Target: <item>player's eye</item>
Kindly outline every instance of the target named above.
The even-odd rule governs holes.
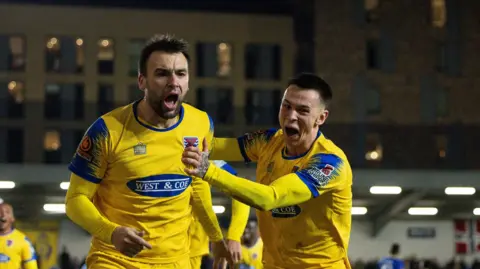
[[[187,73],[183,71],[181,72],[177,72],[177,76],[182,77],[183,77],[187,75]]]
[[[288,104],[284,103],[283,102],[282,107],[286,109],[290,109],[292,107]]]

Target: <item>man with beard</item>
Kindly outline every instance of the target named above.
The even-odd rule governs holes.
[[[66,213],[71,220],[89,232],[93,237],[90,251],[86,261],[88,269],[113,268],[190,268],[188,230],[192,217],[192,208],[215,247],[215,254],[225,256],[227,252],[222,233],[212,206],[209,184],[186,175],[180,157],[186,146],[199,146],[199,141],[212,139],[214,129],[212,121],[206,113],[182,102],[189,89],[188,54],[186,41],[167,35],[152,37],[142,50],[139,62],[138,86],[144,93],[144,98],[124,107],[118,108],[100,117],[87,130],[69,166],[71,173],[69,189],[66,196]]]
[[[182,160],[187,166],[194,166],[184,169],[188,174],[200,177],[234,198],[257,209],[260,233],[264,243],[263,260],[265,269],[282,268],[294,269],[313,268],[351,268],[347,256],[351,224],[352,190],[352,171],[347,158],[343,151],[319,130],[329,116],[328,105],[332,98],[331,88],[323,79],[313,74],[303,73],[290,80],[284,93],[279,113],[280,130],[271,129],[247,134],[238,138],[215,138],[210,158],[228,161],[236,161],[257,162],[256,175],[257,183],[227,173],[209,164],[208,142],[204,140],[204,151],[191,147],[186,148]]]
[[[26,269],[36,269],[38,268],[35,251],[33,246],[27,237],[23,233],[18,230],[13,228],[13,224],[15,220],[12,206],[3,202],[0,206],[0,263],[2,264],[2,268],[13,269],[21,268]]]

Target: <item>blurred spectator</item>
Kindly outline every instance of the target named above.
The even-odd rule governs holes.
[[[63,247],[61,255],[60,253],[59,261],[59,265],[60,269],[75,269],[71,261],[70,253],[69,255],[67,248],[64,246]]]

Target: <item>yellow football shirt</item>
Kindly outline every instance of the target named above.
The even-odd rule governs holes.
[[[266,265],[282,268],[294,268],[341,267],[350,268],[347,253],[351,226],[352,186],[352,172],[347,158],[341,149],[319,132],[316,140],[309,151],[302,155],[293,157],[286,154],[282,130],[271,129],[244,135],[238,139],[240,151],[247,162],[252,161],[257,162],[256,181],[262,184],[268,185],[281,177],[292,173],[302,180],[297,184],[305,184],[310,190],[313,198],[306,202],[281,208],[276,208],[269,211],[257,211],[258,223],[264,246],[263,259]]]
[[[31,243],[24,233],[23,233],[15,229],[10,232],[10,233],[0,236],[0,268],[5,269],[16,269],[20,268],[33,269],[37,269],[37,259],[33,245]]]
[[[261,238],[259,237],[254,245],[250,247],[242,246],[242,260],[239,265],[237,269],[262,269],[263,267],[262,258],[263,246],[263,242]]]
[[[191,188],[192,178],[184,173],[185,166],[181,161],[181,156],[186,146],[199,146],[204,138],[211,140],[213,136],[213,123],[206,113],[186,104],[182,106],[177,123],[168,129],[157,129],[147,124],[136,116],[138,101],[106,114],[93,123],[86,133],[69,166],[71,172],[88,181],[99,185],[93,200],[94,205],[105,218],[114,223],[124,226],[135,228],[146,232],[145,238],[152,246],[152,250],[143,250],[135,257],[135,261],[149,263],[174,262],[189,257],[189,242],[188,229],[191,222]],[[113,255],[120,255],[113,246],[94,236],[90,253],[98,251]]]

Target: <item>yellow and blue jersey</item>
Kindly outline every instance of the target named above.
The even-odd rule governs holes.
[[[213,137],[213,123],[206,113],[186,104],[182,105],[177,123],[166,129],[158,129],[148,124],[136,114],[138,102],[116,109],[104,115],[95,121],[86,132],[69,166],[70,171],[85,180],[99,185],[93,200],[94,205],[102,215],[110,221],[120,225],[134,228],[146,232],[145,238],[152,246],[151,250],[144,249],[135,257],[135,261],[149,263],[175,262],[189,257],[189,238],[188,231],[192,218],[191,202],[192,178],[184,172],[185,165],[180,160],[185,147],[190,146],[199,146],[205,137],[209,142]],[[101,252],[111,255],[119,255],[114,246],[94,237],[90,252]]]
[[[238,266],[238,269],[262,269],[263,267],[262,258],[263,246],[263,242],[261,238],[259,237],[254,245],[250,247],[248,247],[244,245],[242,247],[242,260]]]
[[[0,236],[0,268],[5,269],[16,269],[20,268],[35,269],[37,268],[37,259],[36,254],[34,248],[32,244],[25,234],[21,232],[14,228],[10,233]]]
[[[329,267],[334,266],[350,267],[347,256],[351,225],[352,186],[352,172],[347,158],[341,149],[319,132],[316,140],[309,151],[299,156],[287,156],[282,130],[271,129],[247,134],[238,138],[240,150],[245,160],[257,162],[256,179],[258,183],[269,185],[277,179],[288,174],[292,174],[300,179],[291,184],[305,184],[309,189],[313,198],[306,202],[281,208],[276,208],[269,211],[257,211],[258,223],[264,244],[263,261],[270,266],[276,266],[280,268],[309,268],[313,266]]]
[[[207,234],[198,220],[194,213],[193,215],[193,220],[190,227],[189,231],[190,237],[190,257],[202,256],[210,253],[209,246],[209,239]],[[223,169],[228,172],[234,175],[238,175],[236,171],[231,165],[224,161],[216,160],[211,162],[218,167]]]

